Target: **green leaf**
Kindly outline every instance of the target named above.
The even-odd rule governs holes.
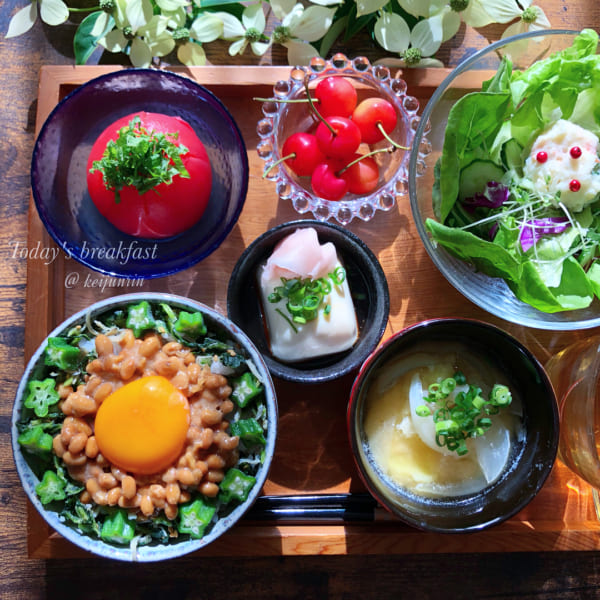
[[[96,11],[87,16],[80,24],[75,33],[73,42],[76,65],[84,65],[97,47],[98,41],[113,29],[115,23],[114,18],[103,11]]]
[[[440,174],[440,191],[441,195],[440,210],[440,219],[444,222],[450,212],[458,195],[458,176],[461,169],[475,159],[480,158],[484,148],[491,147],[495,137],[502,125],[503,119],[510,101],[510,96],[509,92],[501,93],[475,92],[463,96],[452,108],[449,114],[442,155]]]
[[[346,42],[358,34],[361,30],[370,26],[370,24],[375,22],[377,15],[374,13],[369,15],[357,16],[357,10],[355,1],[350,3],[350,10],[348,14],[348,25],[344,36],[343,41]]]
[[[587,272],[587,276],[596,297],[600,298],[600,263],[594,262]]]
[[[520,281],[523,266],[510,252],[498,245],[482,239],[467,231],[460,229],[445,226],[431,219],[427,219],[425,225],[435,240],[449,250],[453,255],[474,265],[480,270],[494,277],[502,277],[508,280]]]
[[[348,16],[344,16],[336,20],[335,20],[326,35],[322,38],[321,43],[319,48],[319,52],[322,57],[327,56],[331,48],[337,39],[339,37],[346,27],[348,22]]]
[[[506,281],[517,297],[521,300],[544,312],[553,313],[568,310],[580,309],[589,306],[593,298],[593,290],[592,285],[585,275],[584,271],[574,258],[570,257],[564,262],[560,284],[556,287],[550,288],[545,285],[534,265],[528,262],[523,264],[522,278],[517,282]]]

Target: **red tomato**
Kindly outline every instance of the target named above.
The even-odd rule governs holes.
[[[148,238],[163,238],[176,235],[190,228],[201,218],[209,201],[212,183],[212,173],[208,155],[204,146],[190,125],[181,118],[156,113],[136,112],[121,118],[104,130],[93,145],[88,161],[87,184],[91,199],[101,214],[120,230],[133,236]],[[102,173],[97,170],[93,173],[89,172],[95,160],[100,160],[109,141],[117,138],[119,129],[127,126],[135,116],[139,116],[142,124],[147,130],[165,133],[178,133],[178,138],[172,142],[185,146],[189,151],[180,157],[191,177],[187,178],[175,175],[170,184],[162,183],[141,195],[133,186],[124,187],[120,193],[120,202],[116,203],[114,192],[106,189],[102,180]]]

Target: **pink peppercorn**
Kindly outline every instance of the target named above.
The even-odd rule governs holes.
[[[572,192],[576,192],[580,190],[581,186],[581,183],[576,179],[572,179],[569,184],[569,188]]]
[[[581,148],[577,146],[573,146],[570,150],[570,154],[573,159],[577,159],[581,156],[582,152]]]
[[[536,160],[540,163],[544,163],[547,161],[548,157],[547,153],[544,151],[539,151],[536,155]]]

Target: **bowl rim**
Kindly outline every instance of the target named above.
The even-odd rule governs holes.
[[[524,32],[499,40],[479,50],[456,66],[443,80],[434,92],[425,106],[414,136],[415,145],[410,154],[409,164],[408,191],[411,210],[417,231],[430,258],[436,267],[448,281],[454,287],[470,301],[484,310],[505,320],[516,324],[543,330],[560,331],[570,331],[582,329],[588,329],[600,326],[600,317],[568,321],[550,320],[542,319],[549,314],[531,308],[534,316],[518,316],[511,313],[507,314],[499,310],[491,303],[483,299],[474,292],[467,291],[446,274],[436,253],[421,219],[414,216],[420,214],[416,190],[419,155],[415,150],[426,136],[429,120],[435,106],[454,79],[460,75],[483,56],[493,53],[509,44],[524,40],[562,35],[576,36],[580,34],[581,30],[557,29],[540,30]],[[563,311],[573,313],[577,311]]]
[[[460,534],[480,531],[510,519],[528,505],[539,492],[550,475],[557,456],[560,427],[559,411],[555,391],[543,365],[523,343],[510,333],[498,326],[480,319],[465,317],[437,317],[422,320],[407,326],[391,335],[367,359],[353,383],[350,393],[346,416],[347,433],[355,465],[361,480],[371,495],[388,511],[404,522],[420,530],[448,534]],[[548,460],[538,474],[535,484],[524,497],[508,511],[502,514],[465,527],[452,528],[434,525],[427,525],[421,520],[407,512],[398,511],[373,484],[359,457],[358,447],[361,441],[356,438],[356,426],[358,394],[368,372],[391,345],[406,335],[414,335],[423,328],[440,326],[444,327],[449,324],[464,324],[474,328],[490,331],[502,337],[524,356],[532,366],[540,380],[540,384],[549,392],[548,403],[554,431],[550,445],[547,449]]]
[[[29,360],[18,385],[11,413],[11,442],[13,459],[23,490],[43,520],[53,529],[76,546],[100,557],[129,562],[155,562],[183,556],[206,546],[218,538],[238,522],[260,494],[267,478],[274,455],[278,423],[278,406],[275,388],[267,366],[260,353],[245,333],[234,323],[215,309],[195,300],[171,293],[155,292],[136,292],[106,298],[78,311],[57,325],[41,342]],[[18,435],[17,425],[19,421],[25,389],[32,373],[42,356],[49,337],[55,336],[84,319],[86,315],[100,313],[110,308],[137,302],[142,300],[168,302],[180,307],[199,310],[213,322],[226,329],[231,338],[240,343],[258,370],[265,387],[265,403],[269,417],[269,426],[265,451],[265,461],[256,476],[256,482],[246,501],[235,507],[233,511],[218,521],[202,539],[192,539],[179,543],[168,545],[139,546],[134,557],[129,546],[120,546],[109,544],[100,539],[78,532],[75,528],[61,522],[57,513],[50,512],[42,505],[32,485],[26,481],[26,475],[35,478],[17,441]]]
[[[263,358],[273,376],[286,381],[309,384],[319,384],[338,379],[357,370],[379,343],[386,329],[389,316],[390,295],[385,273],[375,254],[359,236],[339,224],[312,219],[298,219],[276,225],[253,240],[241,254],[232,271],[228,286],[227,297],[227,314],[231,316],[234,297],[233,285],[240,272],[264,242],[274,238],[273,247],[286,236],[286,232],[293,233],[294,229],[314,227],[319,235],[324,230],[329,230],[347,243],[350,247],[369,267],[369,272],[375,280],[377,305],[375,311],[380,317],[373,324],[376,339],[375,343],[363,349],[354,359],[350,360],[356,348],[344,357],[341,368],[336,368],[336,364],[330,365],[326,374],[318,374],[324,368],[316,368],[309,370],[299,369],[279,361],[272,356],[263,354]],[[253,259],[252,266],[254,270],[259,266]]]
[[[171,71],[148,68],[135,68],[128,67],[99,75],[77,86],[55,105],[45,120],[36,136],[29,169],[30,186],[37,212],[44,227],[56,244],[67,253],[68,258],[73,258],[83,265],[105,275],[133,279],[151,279],[163,277],[177,273],[196,264],[210,255],[221,245],[235,226],[243,209],[249,188],[249,161],[247,147],[240,128],[225,104],[215,93],[190,77]],[[151,77],[175,80],[189,88],[195,88],[197,93],[215,103],[221,113],[225,117],[243,151],[240,153],[242,164],[242,183],[240,191],[240,199],[229,223],[218,238],[190,261],[181,266],[176,265],[166,269],[157,268],[149,272],[141,269],[134,273],[123,273],[117,268],[103,267],[73,251],[68,245],[68,241],[61,238],[55,227],[51,226],[47,218],[47,211],[43,208],[39,194],[34,184],[34,171],[40,149],[40,142],[59,112],[65,109],[66,105],[87,89],[111,80],[132,76],[142,78]],[[140,241],[158,244],[162,242],[177,239],[181,234],[163,240],[159,239],[139,238],[120,232],[124,237],[125,243],[133,244]],[[184,262],[189,255],[185,254],[186,259],[179,257],[178,261]],[[155,265],[161,265],[160,260]]]

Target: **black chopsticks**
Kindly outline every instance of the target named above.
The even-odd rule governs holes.
[[[308,494],[272,496],[262,496],[257,499],[252,507],[246,512],[244,519],[250,521],[269,521],[281,524],[307,524],[311,522],[324,524],[329,523],[372,522],[385,518],[389,514],[381,508],[369,493],[349,493],[347,494]]]

